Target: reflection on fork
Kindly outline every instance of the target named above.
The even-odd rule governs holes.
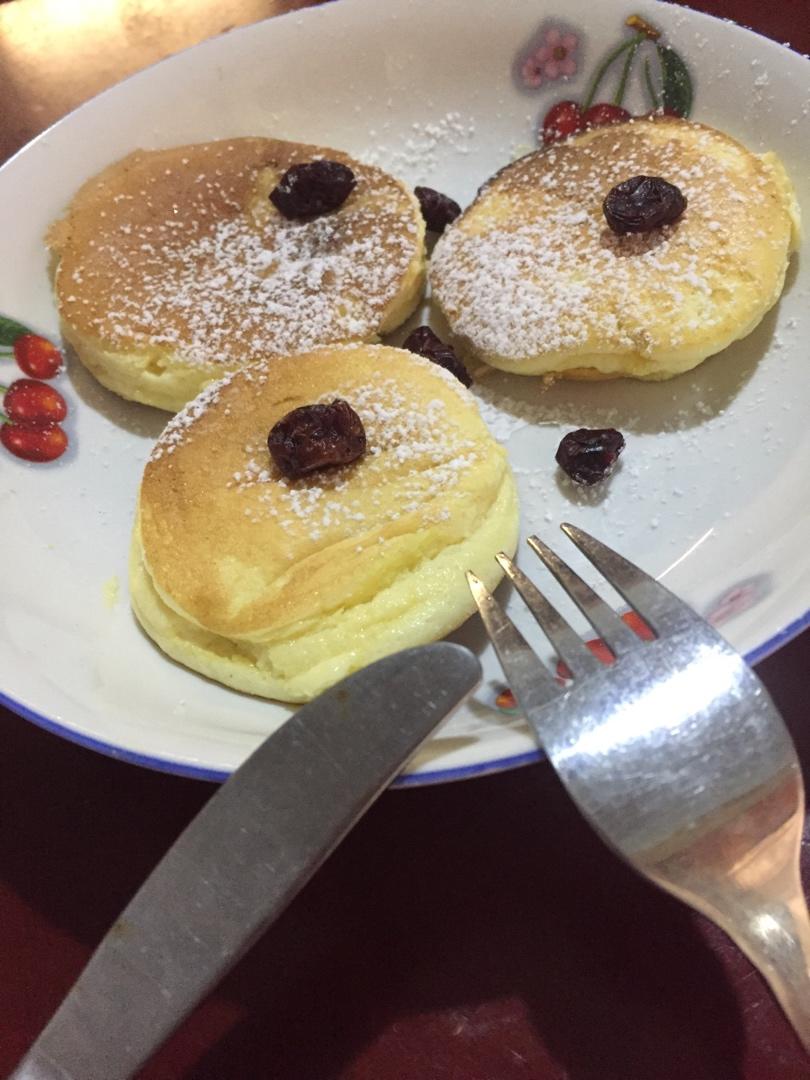
[[[654,640],[644,640],[537,536],[528,539],[531,547],[576,603],[611,652],[612,664],[602,662],[525,574],[505,554],[497,557],[573,678],[569,685],[561,685],[477,578],[468,573],[469,584],[490,637],[522,711],[578,808],[604,839],[639,872],[719,924],[767,978],[806,1049],[810,1050],[810,922],[799,875],[799,852],[804,816],[804,791],[798,759],[786,727],[757,676],[713,628],[664,587],[614,551],[573,525],[562,529],[653,632]]]

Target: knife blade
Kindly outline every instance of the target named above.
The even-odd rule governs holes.
[[[133,1075],[281,912],[432,731],[481,680],[478,659],[462,646],[444,642],[403,651],[377,662],[341,682],[301,709],[262,743],[210,799],[170,849],[107,934],[60,1007],[9,1080],[123,1080]]]

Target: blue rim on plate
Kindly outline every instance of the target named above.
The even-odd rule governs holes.
[[[144,754],[120,748],[93,737],[79,733],[31,709],[0,692],[0,704],[41,728],[66,740],[114,759],[160,772],[192,779],[220,783],[229,778],[230,773]],[[539,749],[478,764],[428,771],[400,776],[392,782],[392,788],[411,788],[467,779],[510,770],[544,760],[545,755]],[[788,643],[810,626],[810,609],[801,616],[790,623],[768,640],[745,654],[745,661],[751,665],[758,663]]]

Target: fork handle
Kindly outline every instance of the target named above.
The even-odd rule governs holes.
[[[749,905],[744,927],[739,921],[724,927],[766,979],[806,1050],[810,1053],[810,917],[802,890],[798,886],[787,901],[781,902],[772,899],[758,908]]]

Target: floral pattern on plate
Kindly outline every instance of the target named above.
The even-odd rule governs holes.
[[[680,54],[662,39],[661,30],[637,14],[631,14],[624,21],[625,34],[600,59],[580,100],[569,98],[555,102],[546,112],[539,126],[539,141],[546,146],[588,128],[629,120],[632,115],[624,103],[633,74],[640,77],[649,111],[684,117],[690,116],[694,99],[693,79],[688,66]],[[519,87],[524,90],[540,90],[552,83],[573,78],[579,69],[585,35],[579,28],[558,20],[546,20],[516,58],[514,70]],[[612,92],[596,98],[610,81],[610,76],[615,76]]]

